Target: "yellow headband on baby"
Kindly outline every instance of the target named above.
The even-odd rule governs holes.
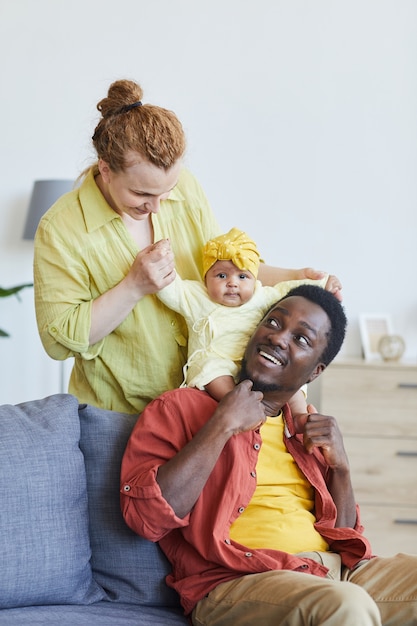
[[[231,260],[239,269],[249,271],[257,278],[260,261],[260,256],[254,241],[250,239],[246,233],[236,228],[232,228],[229,232],[225,234],[208,241],[203,248],[203,278],[207,272],[214,264],[217,260]]]

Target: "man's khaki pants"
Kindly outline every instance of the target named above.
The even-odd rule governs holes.
[[[283,570],[248,575],[219,585],[197,604],[192,614],[192,621],[195,626],[335,626],[417,626],[417,557],[403,554],[387,558],[378,557],[362,563],[352,571],[342,566],[338,554],[316,552],[301,554],[324,564],[329,570],[327,577],[323,578],[308,574]]]

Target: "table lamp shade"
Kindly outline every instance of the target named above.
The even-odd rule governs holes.
[[[23,239],[33,240],[35,235],[38,224],[41,218],[44,214],[55,202],[61,196],[74,188],[74,180],[63,180],[37,180],[34,184],[23,235]]]

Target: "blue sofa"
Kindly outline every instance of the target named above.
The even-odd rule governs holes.
[[[158,546],[137,536],[124,524],[119,505],[119,474],[121,459],[126,443],[137,417],[80,405],[74,395],[58,394],[39,400],[0,407],[0,626],[85,626],[163,626],[187,624],[176,593],[165,585],[165,578],[170,566]]]

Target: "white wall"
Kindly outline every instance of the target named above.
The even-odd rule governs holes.
[[[189,144],[187,164],[200,179],[224,229],[235,225],[247,230],[257,242],[267,263],[291,267],[313,266],[335,272],[344,284],[344,300],[350,324],[344,355],[360,355],[358,315],[362,312],[391,314],[395,330],[406,338],[408,358],[417,359],[416,235],[417,231],[417,3],[413,0],[257,0],[213,0],[204,3],[193,0],[125,0],[120,4],[110,0],[0,0],[0,78],[1,82],[0,201],[2,224],[0,235],[0,286],[31,280],[33,244],[20,239],[34,179],[75,177],[93,158],[89,140],[98,117],[95,106],[113,80],[126,77],[141,81],[147,100],[175,110],[185,126]],[[33,291],[24,291],[21,303],[14,299],[0,301],[0,327],[11,331],[12,339],[0,339],[0,402],[14,403],[47,395],[59,390],[59,366],[45,355],[38,339],[33,308]]]

